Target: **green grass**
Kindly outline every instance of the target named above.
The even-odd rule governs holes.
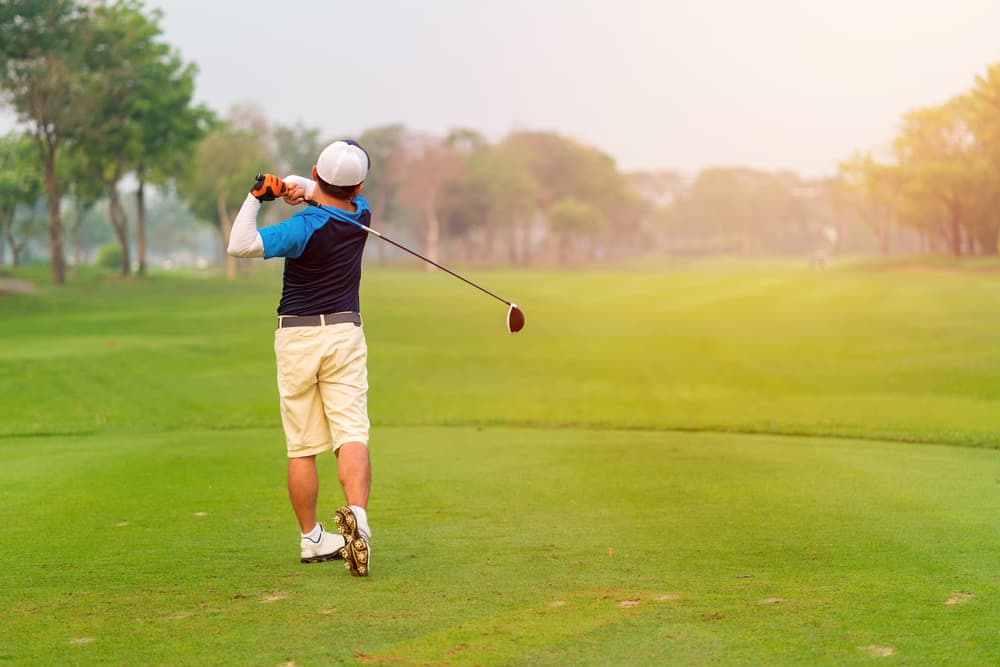
[[[370,510],[376,535],[372,578],[352,580],[339,564],[298,565],[295,527],[285,496],[283,442],[275,402],[271,330],[279,278],[272,268],[242,283],[162,276],[126,282],[91,278],[37,294],[0,296],[0,599],[0,664],[721,664],[991,664],[1000,660],[1000,521],[1000,291],[994,265],[912,267],[864,263],[825,272],[725,263],[654,271],[565,273],[469,270],[474,278],[519,302],[528,317],[524,333],[510,338],[503,329],[503,307],[446,276],[368,267],[362,293],[369,345],[375,484]],[[332,456],[323,458],[321,512],[328,517],[340,500]]]

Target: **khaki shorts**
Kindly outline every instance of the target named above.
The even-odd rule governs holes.
[[[367,347],[362,327],[349,323],[340,323],[324,326],[279,327],[275,333],[275,348],[281,416],[285,433],[289,458],[310,456],[329,450],[332,444],[335,451],[346,442],[360,442],[367,445],[370,427],[367,412]]]

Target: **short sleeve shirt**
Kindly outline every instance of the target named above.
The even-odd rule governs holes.
[[[362,256],[368,233],[358,226],[371,227],[371,209],[366,199],[361,195],[354,200],[357,210],[353,212],[326,206],[305,208],[281,223],[260,230],[265,258],[284,257],[283,290],[277,312],[281,315],[313,315],[349,311],[360,312],[359,292]]]

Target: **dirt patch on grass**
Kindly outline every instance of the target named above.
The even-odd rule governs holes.
[[[37,293],[38,289],[37,285],[26,281],[6,278],[0,278],[0,295],[17,293],[18,294],[30,294]]]
[[[976,598],[974,594],[966,592],[954,592],[949,596],[945,602],[946,605],[961,605],[967,603]]]
[[[630,608],[638,606],[641,602],[640,598],[630,598],[618,602],[618,606],[622,608]]]
[[[858,647],[860,650],[865,652],[874,657],[889,657],[895,654],[895,647],[871,645],[869,646]]]
[[[672,601],[679,600],[683,597],[679,594],[675,593],[668,593],[655,596],[654,600],[661,601]]]
[[[78,637],[70,640],[69,643],[72,645],[84,645],[92,643],[97,640],[93,637]]]
[[[758,605],[772,605],[782,603],[783,599],[779,597],[769,597],[762,599],[757,602]]]
[[[282,600],[288,597],[288,593],[280,591],[272,591],[264,594],[260,599],[260,603],[269,603]]]

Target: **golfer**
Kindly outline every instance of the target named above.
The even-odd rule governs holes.
[[[368,234],[349,222],[371,226],[371,208],[361,193],[371,162],[366,150],[352,141],[335,141],[322,151],[312,169],[312,179],[292,175],[283,180],[267,174],[247,196],[234,222],[227,253],[237,257],[284,257],[283,289],[278,309],[275,348],[280,408],[289,459],[287,483],[291,504],[300,526],[301,563],[343,558],[352,576],[368,576],[370,564],[371,534],[366,513],[371,479],[368,439],[366,346],[359,306],[362,255]],[[337,457],[339,478],[347,503],[334,514],[339,534],[327,532],[317,520],[318,477],[316,456],[332,448]],[[258,230],[256,220],[262,201],[272,200],[281,195],[290,205],[308,201],[312,204],[283,222]]]

